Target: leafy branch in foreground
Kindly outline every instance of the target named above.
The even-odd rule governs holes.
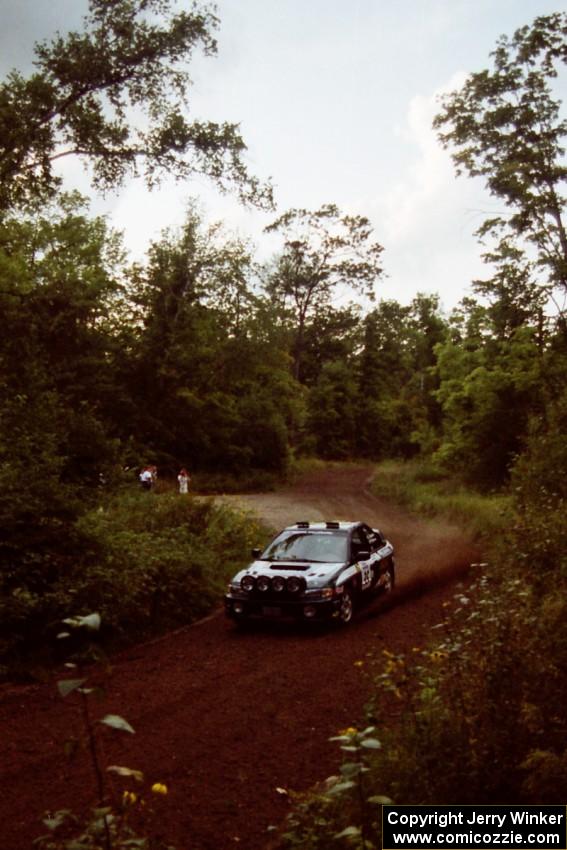
[[[97,804],[85,815],[77,815],[69,809],[61,809],[54,813],[47,813],[43,822],[49,831],[33,843],[41,850],[125,850],[129,848],[140,848],[144,850],[174,850],[159,837],[148,833],[152,829],[148,819],[152,808],[145,808],[145,801],[139,789],[145,782],[144,774],[138,770],[119,765],[110,765],[104,768],[99,751],[100,727],[135,735],[135,731],[126,719],[116,714],[107,714],[97,719],[93,719],[90,702],[92,696],[104,697],[104,690],[99,686],[89,687],[88,677],[78,674],[76,678],[58,680],[58,692],[63,699],[75,694],[79,699],[84,733],[82,740],[71,739],[65,743],[65,753],[71,757],[81,747],[88,752],[96,780]],[[73,630],[79,634],[79,639],[87,638],[87,646],[93,658],[99,657],[99,651],[90,638],[100,630],[101,618],[97,612],[89,615],[68,618],[63,621],[68,630],[61,632],[58,637],[63,640],[70,637]],[[160,782],[153,782],[150,791],[155,799],[167,795],[168,787]],[[122,779],[128,784],[120,795],[109,782],[109,775]],[[77,665],[70,662],[65,666],[76,670]],[[145,832],[145,836],[140,835],[140,827]],[[132,823],[135,819],[136,829]]]
[[[104,191],[121,185],[126,177],[142,174],[151,187],[167,174],[184,180],[196,173],[209,175],[221,189],[236,188],[242,199],[271,208],[271,187],[262,185],[249,174],[242,158],[246,147],[237,125],[188,119],[188,93],[191,83],[186,64],[198,48],[208,56],[216,53],[217,45],[213,33],[219,22],[210,7],[194,4],[190,11],[174,12],[172,0],[90,0],[83,32],[72,32],[35,45],[37,71],[27,79],[14,70],[0,87],[0,208],[5,210],[37,198],[50,197],[62,183],[53,166],[57,161],[75,155],[91,166],[94,186]]]
[[[369,757],[381,749],[381,742],[374,737],[375,727],[370,726],[361,731],[351,726],[329,740],[339,742],[341,750],[345,755],[345,760],[341,766],[339,776],[332,776],[327,779],[320,790],[306,795],[291,795],[294,807],[287,820],[285,830],[277,846],[283,848],[304,848],[308,850],[327,850],[330,846],[355,848],[359,850],[375,850],[380,846],[381,822],[381,806],[393,802],[387,797],[374,794],[365,776],[370,773]]]

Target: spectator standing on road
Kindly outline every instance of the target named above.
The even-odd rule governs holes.
[[[182,468],[177,476],[179,485],[179,494],[188,494],[188,487],[190,480],[190,476],[186,469]]]

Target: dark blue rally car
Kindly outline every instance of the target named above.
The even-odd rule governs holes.
[[[351,621],[356,603],[363,597],[378,592],[387,593],[393,590],[395,579],[394,548],[379,530],[360,522],[304,522],[297,523],[282,530],[263,551],[253,550],[253,561],[247,568],[237,573],[231,581],[225,599],[226,615],[241,623],[252,617],[274,618],[289,617],[305,620],[335,619],[345,625]]]

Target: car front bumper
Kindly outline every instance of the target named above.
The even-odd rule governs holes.
[[[337,597],[330,599],[313,599],[303,598],[291,601],[282,599],[274,600],[265,600],[242,595],[225,594],[225,611],[227,616],[235,620],[243,620],[250,617],[266,619],[292,619],[306,621],[328,620],[337,617],[339,613],[341,598]]]

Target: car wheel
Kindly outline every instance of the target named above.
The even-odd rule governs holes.
[[[386,572],[384,574],[384,579],[382,585],[382,591],[384,595],[391,593],[393,591],[395,584],[395,567],[392,561],[387,568]]]
[[[354,603],[352,591],[345,589],[341,598],[341,601],[339,609],[339,620],[342,625],[346,625],[350,623],[353,617],[354,611]]]

